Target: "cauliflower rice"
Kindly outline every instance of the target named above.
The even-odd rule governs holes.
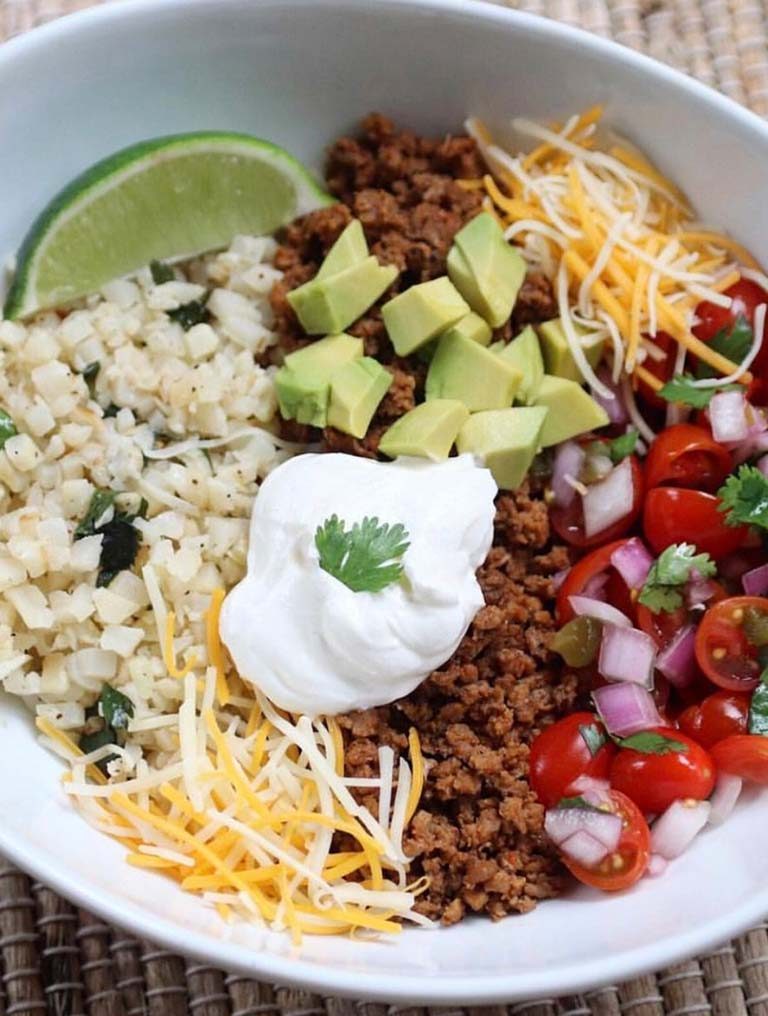
[[[0,402],[19,430],[0,451],[0,679],[5,690],[21,698],[32,711],[76,739],[105,682],[127,694],[135,708],[125,748],[108,765],[112,777],[129,777],[142,755],[153,766],[178,749],[176,716],[184,691],[183,682],[169,675],[162,656],[166,605],[176,613],[176,659],[206,663],[205,614],[215,588],[231,588],[244,574],[249,514],[259,481],[288,455],[286,445],[265,429],[277,412],[271,371],[254,360],[276,341],[268,295],[281,273],[273,267],[275,240],[239,235],[225,252],[202,258],[175,270],[176,280],[156,285],[148,268],[135,281],[117,280],[67,314],[43,313],[25,325],[8,321],[0,323]],[[73,538],[97,488],[121,492],[121,508],[148,503],[147,518],[134,521],[142,537],[135,563],[102,588],[96,587],[102,535]],[[165,313],[202,296],[210,288],[210,321],[185,330]],[[93,363],[100,365],[91,393],[82,372]]]

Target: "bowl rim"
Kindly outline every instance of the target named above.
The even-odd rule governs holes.
[[[150,916],[138,905],[105,893],[74,875],[62,863],[0,826],[0,852],[21,869],[55,889],[61,895],[122,929],[194,959],[251,977],[325,994],[374,1001],[424,1005],[459,1004],[491,1004],[572,994],[649,973],[717,946],[761,921],[768,910],[768,886],[737,908],[673,938],[662,938],[616,956],[599,956],[589,962],[572,963],[552,972],[490,975],[476,980],[461,976],[408,974],[380,977],[373,973],[337,970],[312,962],[257,952],[242,945],[189,931],[172,921]],[[468,20],[480,19],[503,30],[516,28],[545,41],[574,43],[594,53],[628,65],[692,99],[706,104],[768,142],[768,124],[756,114],[711,87],[641,53],[568,24],[480,0],[367,0],[367,4],[407,12],[422,11]],[[117,31],[121,24],[156,12],[156,0],[123,0],[77,11],[8,40],[0,46],[0,70],[11,68],[15,61],[60,42],[93,25],[111,22]],[[297,9],[309,7],[359,10],[359,0],[259,0],[262,8]],[[164,0],[165,10],[235,6],[243,0]]]

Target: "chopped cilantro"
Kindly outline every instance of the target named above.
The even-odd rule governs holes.
[[[618,464],[626,457],[634,453],[638,442],[639,434],[637,430],[629,430],[624,434],[617,437],[612,440],[609,445],[609,454],[611,459],[614,464]]]
[[[698,387],[693,384],[695,379],[689,374],[677,374],[659,390],[658,395],[669,402],[684,404],[696,409],[704,409],[708,407],[713,396],[719,392],[739,389],[741,386],[735,384],[716,387]]]
[[[107,725],[115,730],[125,730],[134,714],[134,707],[132,702],[126,695],[106,684],[102,688],[100,701],[101,713]]]
[[[158,285],[174,280],[175,276],[172,268],[161,261],[155,259],[151,261],[149,266],[153,282]]]
[[[409,547],[408,534],[402,524],[380,524],[378,518],[364,518],[361,523],[356,523],[347,532],[344,522],[334,514],[316,530],[315,543],[320,555],[320,567],[354,591],[378,592],[401,578],[403,567],[399,560]]]
[[[695,545],[682,543],[672,545],[664,550],[652,566],[639,596],[639,602],[655,613],[672,612],[683,604],[682,586],[689,580],[694,569],[703,577],[710,577],[716,574],[716,565],[707,553],[697,554]]]
[[[685,743],[653,731],[643,731],[617,741],[621,748],[628,748],[643,754],[658,755],[662,756],[675,752],[688,753],[688,747]]]
[[[111,418],[116,417],[121,408],[115,404],[111,402],[103,411],[103,418]]]
[[[194,325],[210,321],[210,313],[207,308],[207,302],[210,296],[210,291],[206,291],[200,299],[191,301],[173,310],[167,311],[167,314],[170,319],[179,323],[185,331],[190,330]]]
[[[94,398],[95,394],[95,383],[100,370],[100,364],[97,360],[88,364],[81,372],[83,379],[86,381],[91,398]]]
[[[750,734],[768,737],[768,668],[762,674],[760,683],[753,692],[750,705],[748,730]]]
[[[18,431],[12,419],[8,413],[0,409],[0,449],[3,448],[8,439],[18,434]]]
[[[141,535],[133,524],[136,518],[146,514],[147,505],[143,498],[138,511],[134,513],[121,512],[115,508],[116,492],[104,490],[96,490],[93,495],[86,514],[76,528],[74,536],[76,540],[93,535],[102,535],[102,542],[96,586],[101,587],[109,585],[119,571],[131,568],[135,560],[141,540]],[[102,521],[109,509],[113,509],[112,518]]]
[[[719,510],[725,513],[725,521],[728,526],[735,526],[741,524],[754,525],[768,529],[768,478],[757,467],[745,464],[735,473],[730,475],[717,493],[720,500]]]
[[[86,711],[86,725],[79,741],[79,747],[86,754],[106,745],[113,744],[123,745],[129,721],[134,715],[134,704],[128,697],[108,684],[104,684],[98,702]],[[98,761],[95,765],[108,777],[108,763],[117,757],[113,754]]]
[[[600,810],[588,802],[581,796],[574,796],[570,797],[565,797],[560,800],[557,805],[557,809],[571,809],[595,811]]]
[[[740,364],[745,358],[751,347],[753,340],[753,331],[745,317],[740,314],[730,329],[724,328],[719,331],[708,344],[710,348],[724,356],[736,364]],[[697,370],[697,378],[704,378],[716,376],[716,371],[700,360]]]

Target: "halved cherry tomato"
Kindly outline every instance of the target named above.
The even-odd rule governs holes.
[[[597,779],[607,779],[611,759],[616,749],[612,742],[605,737],[605,730],[597,715],[587,712],[577,712],[560,720],[541,732],[531,744],[529,762],[529,775],[531,786],[542,804],[548,808],[556,805],[563,797],[567,796],[572,784],[582,775]],[[604,743],[594,752],[589,742],[598,742],[604,738]]]
[[[635,804],[622,793],[612,789],[610,793],[610,810],[621,817],[623,829],[617,850],[594,868],[587,868],[563,856],[562,860],[571,873],[584,884],[607,892],[621,891],[635,884],[646,871],[650,855],[650,832],[646,820]]]
[[[610,559],[614,551],[625,544],[627,540],[622,539],[610,543],[587,554],[572,566],[557,593],[556,608],[556,617],[561,627],[575,616],[568,598],[573,595],[583,595],[590,582],[599,578],[601,574],[608,573],[607,582],[605,589],[605,599],[620,609],[631,614],[633,608],[629,590],[612,565]]]
[[[565,541],[576,547],[589,547],[613,540],[623,535],[631,528],[641,511],[644,491],[643,471],[636,456],[630,456],[633,492],[632,503],[626,515],[607,528],[589,537],[585,535],[582,502],[581,497],[575,497],[567,507],[555,505],[550,509],[550,521],[557,534]]]
[[[755,310],[761,303],[768,303],[768,293],[752,280],[742,279],[724,291],[725,295],[731,298],[732,302],[729,308],[720,307],[704,301],[698,305],[695,312],[699,322],[693,329],[694,334],[703,341],[710,342],[718,332],[725,328],[728,332],[739,317],[743,317],[753,327]],[[751,368],[755,379],[749,389],[749,396],[752,401],[762,405],[768,401],[768,343],[764,343]]]
[[[676,800],[687,799],[704,800],[710,795],[714,787],[716,772],[712,758],[704,749],[688,736],[672,728],[659,727],[647,732],[661,735],[669,744],[664,753],[645,752],[622,746],[612,762],[610,772],[611,786],[630,797],[644,813],[660,814]],[[675,743],[680,744],[682,748],[675,747]]]
[[[662,611],[655,613],[643,604],[639,603],[636,606],[636,616],[638,627],[653,639],[658,647],[662,648],[667,645],[688,621],[688,611],[684,606],[670,612]]]
[[[749,528],[743,525],[730,527],[725,524],[724,515],[718,509],[720,502],[716,497],[702,491],[671,487],[656,487],[646,494],[643,518],[643,527],[646,538],[655,552],[659,554],[671,544],[686,542],[694,542],[699,552],[707,552],[716,560],[742,547],[749,536]]]
[[[724,599],[710,607],[706,612],[697,630],[695,646],[696,658],[700,668],[713,683],[727,690],[747,692],[753,690],[758,684],[763,668],[758,651],[760,647],[749,636],[749,630],[745,628],[745,617],[749,625],[748,611],[757,612],[758,619],[765,616],[768,629],[768,598],[741,596]]]
[[[656,359],[648,356],[643,364],[644,368],[663,383],[671,379],[674,369],[675,356],[677,349],[677,344],[674,338],[666,332],[659,331],[652,338],[653,343],[665,353],[664,359]],[[645,381],[639,381],[638,392],[645,404],[655,409],[666,409],[668,405]]]
[[[645,463],[645,483],[648,490],[662,485],[697,489],[713,492],[719,488],[732,467],[730,452],[713,439],[710,432],[704,428],[685,423],[681,423],[666,428],[660,432],[650,446]]]
[[[731,736],[747,733],[751,695],[737,692],[720,691],[710,695],[699,704],[690,706],[680,715],[677,722],[681,730],[705,748],[709,749],[719,742]]]
[[[742,734],[729,737],[714,746],[712,753],[718,768],[722,771],[762,785],[768,785],[768,737],[758,735]]]

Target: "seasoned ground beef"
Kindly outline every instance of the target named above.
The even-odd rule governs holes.
[[[414,860],[412,874],[429,876],[429,888],[419,900],[420,912],[450,925],[470,911],[497,917],[530,910],[538,900],[557,894],[561,877],[559,865],[542,832],[543,812],[527,784],[528,747],[536,732],[572,706],[577,693],[575,679],[559,671],[547,648],[554,625],[552,576],[569,563],[566,548],[552,545],[546,504],[527,484],[515,493],[497,496],[494,545],[478,576],[487,605],[479,612],[455,655],[409,696],[394,704],[338,718],[345,733],[348,776],[376,776],[379,745],[406,750],[409,726],[418,729],[428,773],[423,798],[406,834],[405,847]],[[447,253],[455,233],[481,209],[478,192],[463,189],[456,180],[480,176],[484,170],[473,141],[465,136],[431,140],[398,130],[383,116],[371,115],[363,123],[360,138],[341,138],[329,150],[327,184],[342,203],[306,216],[286,229],[277,262],[286,274],[271,294],[284,352],[307,342],[285,298],[288,291],[314,275],[331,244],[354,216],[361,220],[372,252],[401,271],[387,295],[349,330],[364,339],[366,353],[386,364],[394,380],[364,439],[358,440],[329,428],[321,435],[325,450],[375,457],[382,431],[422,399],[426,365],[417,357],[397,358],[381,322],[380,303],[411,285],[445,274]],[[519,294],[512,321],[497,334],[508,340],[521,326],[557,315],[551,288],[546,278],[530,273]]]

